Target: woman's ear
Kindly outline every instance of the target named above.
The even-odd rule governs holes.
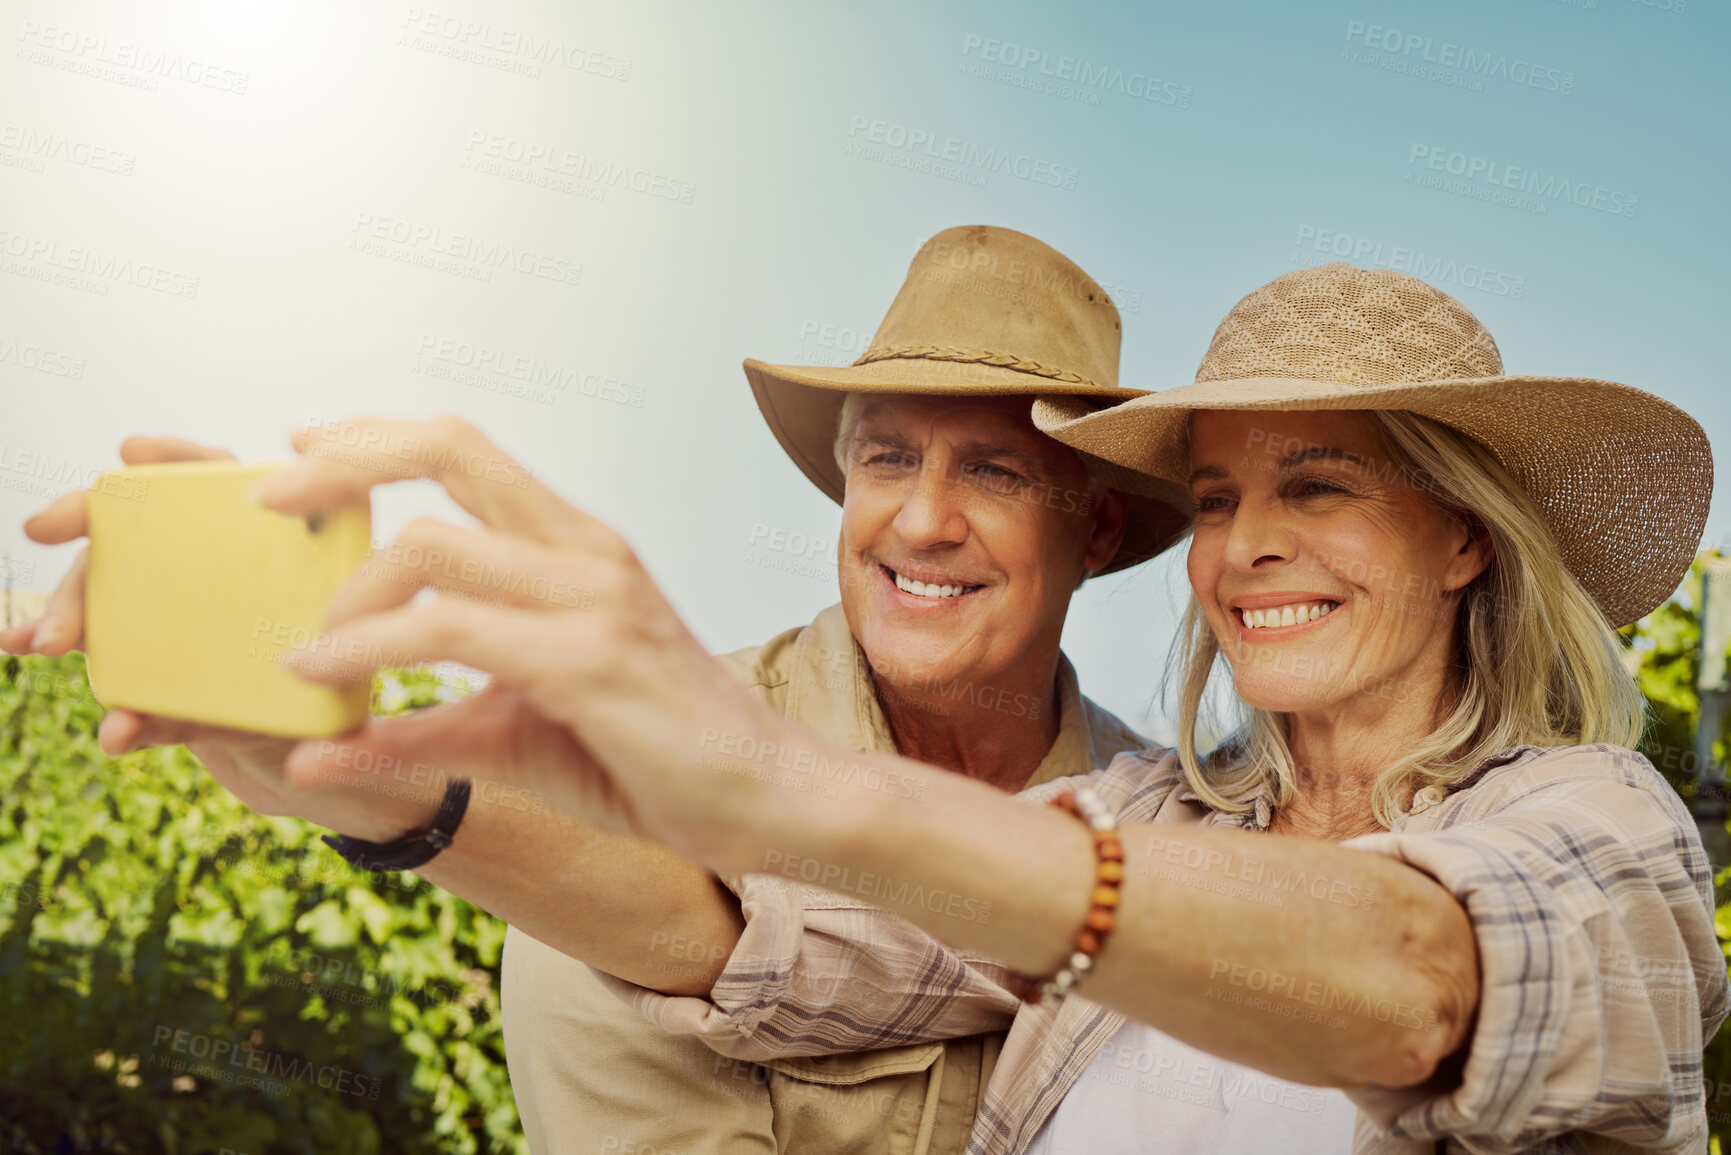
[[[1457,523],[1458,529],[1450,540],[1455,550],[1443,577],[1443,589],[1451,591],[1461,589],[1468,585],[1486,570],[1494,557],[1494,546],[1488,529],[1478,517],[1468,517]]]

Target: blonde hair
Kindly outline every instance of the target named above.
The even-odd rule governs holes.
[[[1643,700],[1623,661],[1620,640],[1600,609],[1569,572],[1537,504],[1483,445],[1435,421],[1406,411],[1369,411],[1379,423],[1393,464],[1443,512],[1488,537],[1493,552],[1488,567],[1464,589],[1456,610],[1449,711],[1430,735],[1384,770],[1373,785],[1373,813],[1385,828],[1402,812],[1411,793],[1428,785],[1446,786],[1468,775],[1488,757],[1512,747],[1611,743],[1633,748],[1643,728]],[[1235,813],[1249,810],[1251,796],[1266,783],[1275,810],[1291,800],[1297,787],[1296,767],[1287,741],[1286,715],[1240,704],[1239,726],[1204,760],[1197,758],[1195,729],[1215,665],[1225,665],[1217,640],[1193,594],[1174,648],[1179,656],[1179,756],[1190,785],[1210,806]]]

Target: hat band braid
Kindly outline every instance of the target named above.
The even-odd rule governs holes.
[[[1096,382],[1076,373],[1012,355],[979,350],[968,350],[945,346],[917,345],[884,345],[871,347],[852,364],[858,366],[886,359],[918,359],[983,364],[1010,369],[1070,384],[1096,386]]]

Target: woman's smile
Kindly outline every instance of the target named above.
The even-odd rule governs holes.
[[[1233,600],[1228,606],[1231,617],[1238,623],[1240,640],[1257,642],[1276,641],[1295,636],[1320,625],[1329,615],[1343,604],[1340,599],[1315,595],[1278,593],[1243,597]]]

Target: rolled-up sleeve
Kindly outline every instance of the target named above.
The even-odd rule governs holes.
[[[760,1062],[814,1055],[831,1055],[957,1038],[1008,1029],[1022,1004],[1008,987],[1010,971],[998,962],[950,948],[899,916],[844,894],[767,873],[722,880],[739,897],[746,928],[708,998],[665,995],[595,971],[602,983],[663,1030],[698,1036],[716,1051],[737,1059]],[[1146,817],[1153,799],[1164,798],[1177,774],[1177,760],[1168,750],[1118,754],[1107,770],[1049,781],[1014,796],[1033,806],[1085,781],[1128,820]],[[852,895],[878,890],[868,877],[837,881]],[[990,917],[989,906],[977,912],[982,920]]]
[[[1516,1152],[1571,1130],[1592,1133],[1645,1150],[1701,1150],[1706,1140],[1701,1051],[1727,1012],[1726,962],[1715,935],[1711,873],[1694,824],[1678,798],[1643,758],[1613,747],[1583,747],[1541,755],[1505,771],[1496,786],[1480,786],[1439,828],[1363,836],[1345,845],[1396,857],[1435,879],[1452,893],[1470,918],[1480,963],[1480,999],[1462,1069],[1434,1084],[1348,1093],[1392,1137],[1431,1141],[1447,1136],[1476,1153]]]
[[[697,1036],[722,1055],[753,1062],[823,1054],[838,1054],[961,1037],[1008,1028],[1020,1003],[1005,986],[1007,972],[998,964],[948,948],[902,918],[853,899],[773,875],[750,875],[726,881],[739,897],[746,928],[708,997],[667,996],[597,971],[601,982],[664,1031]]]

